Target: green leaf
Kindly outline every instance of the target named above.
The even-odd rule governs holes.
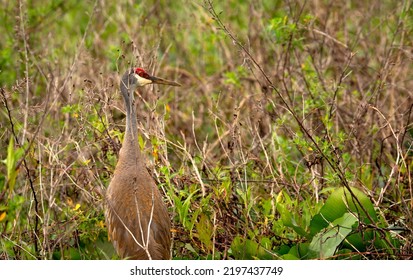
[[[11,175],[14,169],[14,164],[15,160],[14,153],[14,141],[13,137],[11,137],[9,142],[9,146],[8,146],[6,163],[7,171],[7,175],[10,181],[10,179]]]
[[[201,213],[199,216],[199,221],[196,225],[197,233],[198,231],[200,241],[205,245],[208,250],[212,250],[212,242],[213,226],[206,214]]]
[[[282,259],[285,260],[300,260],[300,258],[299,258],[293,254],[286,254],[282,256]]]
[[[236,236],[233,241],[231,245],[231,250],[234,255],[235,259],[273,259],[273,256],[262,247],[256,242],[254,241],[249,239],[245,239],[239,236]]]
[[[19,148],[15,149],[14,144],[14,139],[15,138],[11,137],[9,143],[9,145],[7,151],[7,157],[5,161],[2,161],[6,164],[7,172],[7,177],[10,196],[13,191],[18,173],[18,170],[16,170],[16,164],[18,161],[22,156],[24,152],[23,148]]]
[[[192,197],[199,191],[197,190],[196,190],[190,194],[184,201],[183,204],[180,198],[181,197],[175,196],[174,198],[176,210],[178,214],[180,221],[183,225],[184,227],[188,229],[192,229],[191,222],[189,215],[189,209],[191,205]]]
[[[304,237],[308,237],[308,233],[301,227],[298,225],[294,217],[291,213],[291,212],[281,201],[282,197],[285,197],[288,202],[289,198],[289,197],[282,193],[280,193],[278,199],[277,197],[277,202],[276,207],[281,216],[281,219],[284,225],[293,229],[299,235]]]
[[[356,214],[364,223],[371,224],[369,217],[375,222],[377,220],[377,216],[373,205],[368,197],[361,191],[355,188],[351,188],[354,198],[346,188],[340,188],[335,190],[326,201],[323,207],[321,208],[320,213],[314,216],[310,223],[310,235],[313,236],[332,222],[345,214],[350,212]]]
[[[296,257],[291,259],[302,259],[307,259],[308,255],[309,248],[309,244],[307,243],[299,243],[290,248],[290,249],[287,254],[283,255],[283,259],[290,259],[292,258],[291,257],[292,256]],[[288,256],[288,258],[285,258],[285,256]]]
[[[352,231],[352,226],[359,220],[354,215],[346,212],[343,216],[333,221],[329,228],[324,229],[316,235],[311,242],[309,247],[310,253],[310,257],[314,257],[324,259],[328,258],[333,256],[338,247],[346,238]]]

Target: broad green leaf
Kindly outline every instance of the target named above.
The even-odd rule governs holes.
[[[352,197],[349,191],[344,188],[339,188],[332,193],[326,201],[323,207],[321,208],[320,213],[314,216],[310,224],[310,228],[311,236],[315,236],[319,231],[328,226],[328,224],[341,217],[346,213],[353,213],[359,217],[364,222],[368,224],[372,222],[368,217],[370,217],[373,221],[377,221],[377,216],[372,203],[368,197],[361,191],[355,188],[351,188],[352,191],[355,197]],[[356,201],[360,201],[360,204]]]
[[[333,256],[338,247],[346,238],[352,231],[352,226],[359,220],[354,215],[346,212],[343,216],[333,221],[333,222],[327,229],[323,230],[316,235],[311,242],[309,247],[310,253],[310,257],[314,257],[324,259],[328,258]]]
[[[284,260],[299,260],[301,259],[296,256],[292,254],[288,253],[288,254],[283,255],[280,257]]]
[[[299,243],[291,247],[291,248],[286,255],[295,256],[295,259],[306,259],[308,258],[309,244],[307,243]],[[284,254],[283,257],[284,259]]]
[[[273,259],[273,256],[269,253],[255,241],[249,239],[245,239],[239,236],[236,236],[233,241],[231,245],[231,250],[234,255],[235,259]]]

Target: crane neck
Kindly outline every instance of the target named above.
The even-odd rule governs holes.
[[[126,130],[125,134],[128,135],[132,136],[132,138],[137,140],[138,133],[137,132],[137,122],[136,109],[133,95],[134,93],[128,91],[128,98],[124,98],[125,107],[126,111]]]
[[[134,88],[128,88],[121,84],[121,91],[124,101],[126,113],[126,128],[123,141],[122,148],[120,152],[120,157],[125,158],[124,160],[140,161],[141,155],[138,138],[137,119],[135,106],[134,95]]]

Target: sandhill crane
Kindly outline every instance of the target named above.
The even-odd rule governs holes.
[[[126,112],[126,129],[122,146],[114,173],[106,194],[106,209],[105,213],[109,236],[119,256],[124,259],[170,259],[170,250],[171,238],[170,229],[171,225],[169,216],[161,195],[153,179],[145,167],[145,160],[139,148],[136,113],[134,99],[134,92],[137,87],[155,83],[176,86],[181,86],[178,83],[151,76],[141,68],[130,68],[123,76],[120,82],[120,90],[124,100]]]

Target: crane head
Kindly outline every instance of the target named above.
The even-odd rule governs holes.
[[[144,69],[140,68],[131,68],[123,75],[120,84],[120,88],[123,95],[129,99],[130,94],[129,93],[133,92],[138,87],[144,86],[150,84],[160,84],[176,86],[180,86],[180,84],[173,81],[169,81],[164,79],[149,75]]]
[[[149,75],[144,69],[140,68],[135,68],[134,73],[135,77],[137,80],[137,86],[142,86],[150,84],[161,84],[175,86],[181,86],[180,84],[175,82]]]

